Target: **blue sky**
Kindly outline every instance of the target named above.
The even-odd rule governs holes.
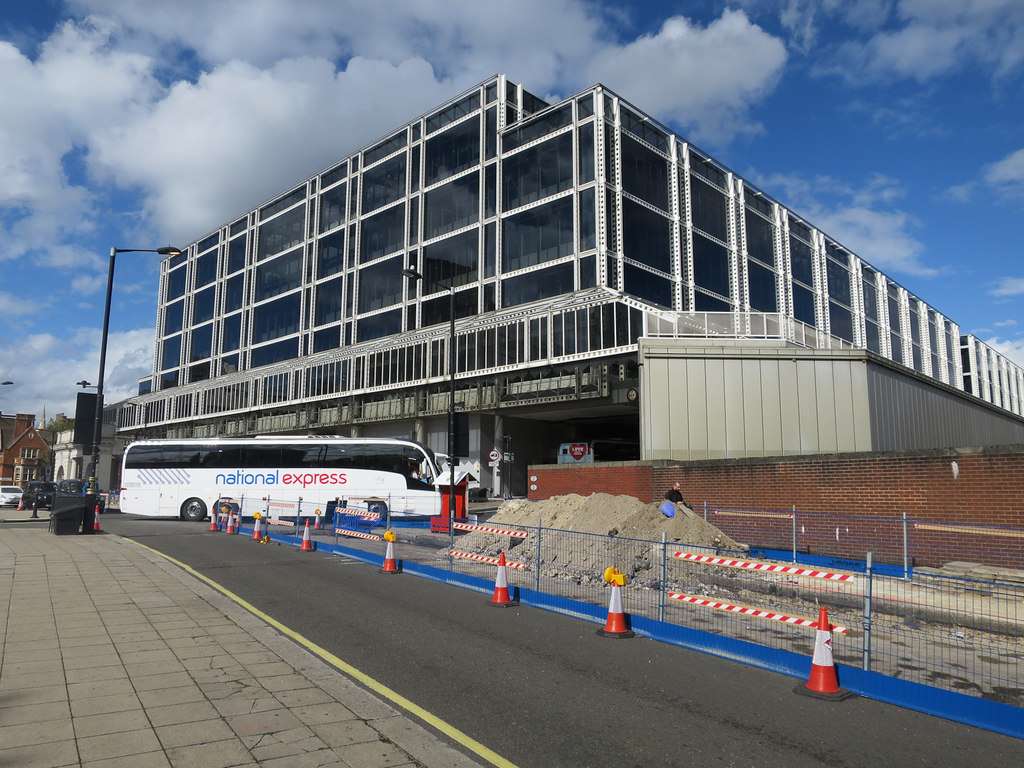
[[[0,12],[0,376],[0,412],[73,413],[77,380],[96,381],[108,249],[185,245],[460,91],[501,71],[536,94],[558,99],[600,81],[831,235],[980,338],[1024,366],[1024,262],[1024,5],[1018,0],[709,0],[640,3],[634,7],[580,0],[420,0],[416,2],[323,0],[27,0],[4,3]],[[107,401],[128,397],[151,368],[159,268],[155,253],[118,256],[106,377]]]

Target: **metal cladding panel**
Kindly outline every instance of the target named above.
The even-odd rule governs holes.
[[[870,401],[873,449],[881,451],[1024,443],[1024,421],[965,396],[929,384],[914,377],[881,365],[868,364],[867,387]]]
[[[689,440],[687,448],[689,452],[688,458],[695,459],[709,458],[707,383],[706,361],[702,359],[691,359],[684,362],[687,373],[687,388],[686,403],[688,414],[688,428],[687,433]]]
[[[802,453],[800,420],[799,415],[799,401],[797,389],[797,364],[795,360],[787,360],[777,361],[770,360],[765,363],[776,367],[778,372],[780,396],[779,403],[782,431],[782,454],[798,454]]]
[[[744,403],[748,395],[754,394],[747,390],[748,380],[744,373],[749,361],[729,359],[723,361],[723,384],[724,412],[725,422],[723,434],[724,438],[723,450],[726,457],[746,456],[745,423],[745,412]]]
[[[641,397],[645,407],[641,408],[641,441],[644,446],[658,446],[652,453],[644,458],[655,459],[672,458],[673,435],[686,435],[686,395],[687,389],[685,368],[673,365],[673,361],[665,358],[649,358],[642,370],[643,393]]]
[[[797,407],[800,438],[799,453],[820,453],[819,438],[817,392],[814,367],[797,362],[796,388],[795,395],[797,399]]]
[[[831,359],[813,362],[815,382],[815,416],[818,427],[818,451],[824,453],[833,453],[839,450],[836,422],[836,409],[848,407],[837,402],[835,386],[835,364]]]
[[[777,361],[760,360],[758,376],[761,414],[762,440],[761,447],[762,455],[779,455],[784,453],[784,444],[782,386],[782,371]],[[754,407],[752,402],[747,407]],[[775,403],[779,407],[771,407]]]
[[[744,427],[742,448],[744,456],[759,456],[764,454],[765,428],[765,421],[770,419],[771,413],[776,412],[774,408],[765,409],[763,402],[762,365],[760,360],[745,361],[742,369],[744,396],[741,403]]]

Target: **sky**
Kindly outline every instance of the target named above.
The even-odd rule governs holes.
[[[591,0],[132,0],[6,0],[0,4],[0,382],[0,412],[72,416],[79,380],[96,383],[109,249],[184,246],[486,78],[502,72],[535,94],[553,101],[601,82],[896,280],[970,332],[1024,366],[1024,4],[1017,0],[667,0],[629,4]],[[107,403],[131,396],[152,367],[160,256],[126,252],[116,261],[105,383]]]

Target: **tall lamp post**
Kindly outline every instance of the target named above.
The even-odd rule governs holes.
[[[455,518],[455,454],[456,432],[455,402],[456,380],[455,290],[454,283],[448,287],[449,295],[449,401],[448,424],[448,448],[450,481],[448,499],[448,516],[450,527]],[[402,270],[403,275],[415,281],[422,281],[442,289],[446,287],[427,279],[415,269],[415,264],[410,264],[409,268]]]
[[[110,250],[103,323],[101,339],[99,366],[96,388],[96,405],[90,465],[88,474],[89,482],[89,492],[92,496],[98,493],[98,484],[97,477],[99,461],[100,444],[102,435],[103,393],[106,350],[107,346],[112,289],[116,255],[120,253],[138,252],[157,253],[161,255],[178,255],[182,253],[180,249],[168,246],[155,249],[120,249],[113,246]]]

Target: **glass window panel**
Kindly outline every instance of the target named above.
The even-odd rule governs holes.
[[[227,352],[239,349],[240,345],[241,323],[242,313],[226,316],[223,322],[222,341],[222,352]]]
[[[255,301],[260,301],[275,296],[300,286],[302,279],[302,268],[303,248],[298,248],[288,253],[257,266],[256,273]]]
[[[877,323],[879,321],[878,300],[877,292],[874,281],[874,273],[870,273],[870,282],[868,272],[864,272],[862,287],[863,293],[863,300],[865,316],[869,319]]]
[[[581,97],[577,101],[577,105],[578,118],[581,120],[594,114],[594,101],[592,93]]]
[[[403,279],[401,272],[404,267],[401,258],[394,258],[359,270],[358,301],[358,309],[360,313],[371,311],[403,302]]]
[[[496,156],[497,152],[497,108],[492,108],[486,111],[485,120],[485,151],[486,159],[490,160]]]
[[[314,321],[317,326],[332,322],[340,321],[343,295],[342,288],[342,279],[340,277],[317,285],[316,290]]]
[[[179,374],[178,370],[173,370],[162,373],[160,377],[161,389],[167,389],[175,387],[178,385]]]
[[[298,357],[298,337],[255,348],[251,352],[251,367],[256,367],[267,365]]]
[[[219,233],[215,233],[205,238],[198,243],[196,250],[197,253],[202,253],[207,250],[216,246],[219,241]]]
[[[760,312],[776,312],[778,308],[777,304],[776,273],[752,259],[747,260],[748,272],[749,298],[751,309]]]
[[[648,118],[642,117],[623,105],[620,105],[620,117],[623,128],[633,134],[667,154],[668,150],[668,136],[662,131],[653,125]]]
[[[440,297],[422,301],[422,326],[425,327],[450,322],[451,300],[450,294],[446,294]],[[468,290],[456,291],[455,296],[455,312],[456,318],[472,317],[478,313],[478,304],[477,291],[474,287]]]
[[[321,189],[329,187],[347,176],[348,172],[347,167],[347,163],[344,162],[321,175]]]
[[[745,219],[748,255],[753,258],[771,267],[775,267],[774,244],[774,226],[763,218],[749,210],[745,210]]]
[[[851,275],[849,271],[843,266],[828,258],[826,264],[829,297],[847,307],[852,307]]]
[[[709,160],[698,155],[691,146],[689,152],[689,159],[691,171],[714,184],[722,189],[726,189],[726,174]]]
[[[183,266],[168,272],[167,277],[166,290],[167,300],[172,300],[184,296],[186,284],[186,268]]]
[[[196,262],[196,287],[197,289],[210,284],[217,278],[217,263],[218,253],[216,249],[200,256]]]
[[[340,347],[340,327],[334,327],[323,330],[314,333],[313,344],[313,352],[320,352]]]
[[[878,354],[881,354],[880,339],[880,331],[878,325],[869,321],[865,323],[865,339],[867,349]]]
[[[402,131],[370,148],[363,153],[363,161],[364,167],[369,165],[387,156],[392,154],[401,148],[407,146],[407,135],[405,130]]]
[[[237,372],[238,368],[239,356],[238,354],[224,356],[221,360],[221,374],[227,374]]]
[[[320,211],[319,232],[324,232],[345,222],[346,184],[341,184],[322,193],[320,197]]]
[[[624,292],[666,308],[672,308],[672,298],[673,294],[671,281],[626,262],[623,267]]]
[[[260,343],[298,332],[300,328],[301,292],[296,292],[287,296],[253,308],[253,343]]]
[[[261,220],[266,220],[275,214],[288,208],[305,198],[306,194],[306,187],[304,185],[279,198],[275,201],[263,207],[260,211],[260,216]]]
[[[406,156],[404,153],[363,172],[362,178],[362,210],[364,214],[369,213],[404,196],[406,192]]]
[[[696,291],[695,296],[694,305],[695,311],[704,312],[724,312],[732,310],[729,302],[709,295],[700,291]]]
[[[579,183],[584,183],[595,180],[595,129],[593,121],[578,128],[579,156]],[[592,106],[592,99],[587,100]]]
[[[318,246],[319,251],[318,255],[316,277],[321,278],[341,271],[344,267],[344,254],[346,230],[342,229],[319,239]]]
[[[299,207],[259,226],[259,244],[257,256],[257,260],[261,260],[269,256],[288,249],[303,241],[304,237],[305,213],[305,205]]]
[[[508,210],[557,193],[571,187],[573,183],[572,134],[566,133],[506,158],[503,162],[503,209]]]
[[[225,312],[233,311],[241,308],[244,302],[244,290],[245,274],[239,274],[228,279],[225,283]]]
[[[671,221],[658,213],[630,200],[623,198],[622,206],[623,255],[628,258],[642,263],[666,273],[671,273]]]
[[[404,248],[405,222],[405,203],[391,208],[363,221],[362,226],[361,262],[364,263],[384,255]]]
[[[503,280],[502,285],[502,306],[507,307],[547,298],[574,291],[574,263],[566,263]]]
[[[802,282],[807,286],[813,286],[813,259],[811,247],[801,240],[790,235],[790,249],[791,267],[793,278]]]
[[[428,139],[425,143],[425,184],[429,185],[467,169],[479,163],[480,157],[480,128],[478,119],[471,119]]]
[[[229,233],[232,237],[246,230],[247,226],[247,218],[243,218],[238,220],[231,224]]]
[[[229,274],[244,268],[246,261],[246,238],[244,237],[238,237],[230,241],[228,252],[228,260],[227,273]]]
[[[422,290],[424,294],[430,294],[442,288],[456,287],[474,282],[478,279],[478,230],[472,230],[432,244],[423,248],[423,272],[425,280]]]
[[[723,246],[710,240],[695,232],[693,236],[693,268],[695,285],[730,298],[729,257],[728,250]]]
[[[889,285],[888,290],[888,308],[890,329],[894,332],[902,336],[903,334],[901,308],[901,304],[897,288],[893,285]]]
[[[551,260],[573,252],[573,210],[572,197],[567,197],[507,218],[503,222],[503,270],[509,271]]]
[[[191,332],[191,338],[189,362],[210,357],[212,348],[213,332],[213,323],[208,324],[195,328]]]
[[[649,203],[668,212],[668,179],[669,165],[665,158],[626,135],[621,135],[620,140],[622,185],[624,191]]]
[[[596,200],[595,187],[592,186],[579,192],[580,250],[584,251],[597,248]]]
[[[402,313],[400,309],[362,318],[358,321],[358,341],[362,342],[397,334],[401,332],[401,323]]]
[[[597,262],[596,255],[591,255],[579,259],[579,288],[581,289],[593,287],[597,285],[596,267]]]
[[[179,334],[163,341],[161,358],[162,362],[162,368],[177,368],[180,364],[180,359],[182,336]]]
[[[497,183],[496,179],[497,163],[486,166],[485,172],[485,217],[493,217],[497,211]]]
[[[189,370],[189,381],[194,382],[201,381],[209,379],[211,363],[209,361],[191,366]]]
[[[720,240],[728,242],[728,201],[724,194],[698,177],[691,175],[690,179],[691,217],[695,227]]]
[[[830,331],[832,335],[853,343],[853,316],[851,310],[836,303],[830,300],[829,305]]]
[[[163,334],[166,335],[181,331],[183,327],[183,319],[184,301],[179,301],[172,304],[166,305],[164,309],[164,321]]]
[[[440,110],[426,118],[426,132],[431,133],[457,120],[474,111],[480,107],[480,96],[479,91],[475,91],[459,101]]]
[[[518,127],[506,132],[503,136],[503,147],[506,152],[511,151],[568,125],[572,123],[572,104],[567,104],[562,107],[551,111],[537,118],[524,123]]]
[[[793,303],[794,317],[798,320],[808,325],[815,326],[815,304],[813,292],[806,288],[797,284],[793,284],[792,288],[793,292]]]
[[[424,236],[427,240],[479,221],[479,173],[474,172],[432,190],[424,195]]]
[[[195,294],[193,301],[193,313],[192,324],[198,324],[212,319],[214,314],[215,304],[215,287],[211,287],[199,292]]]

